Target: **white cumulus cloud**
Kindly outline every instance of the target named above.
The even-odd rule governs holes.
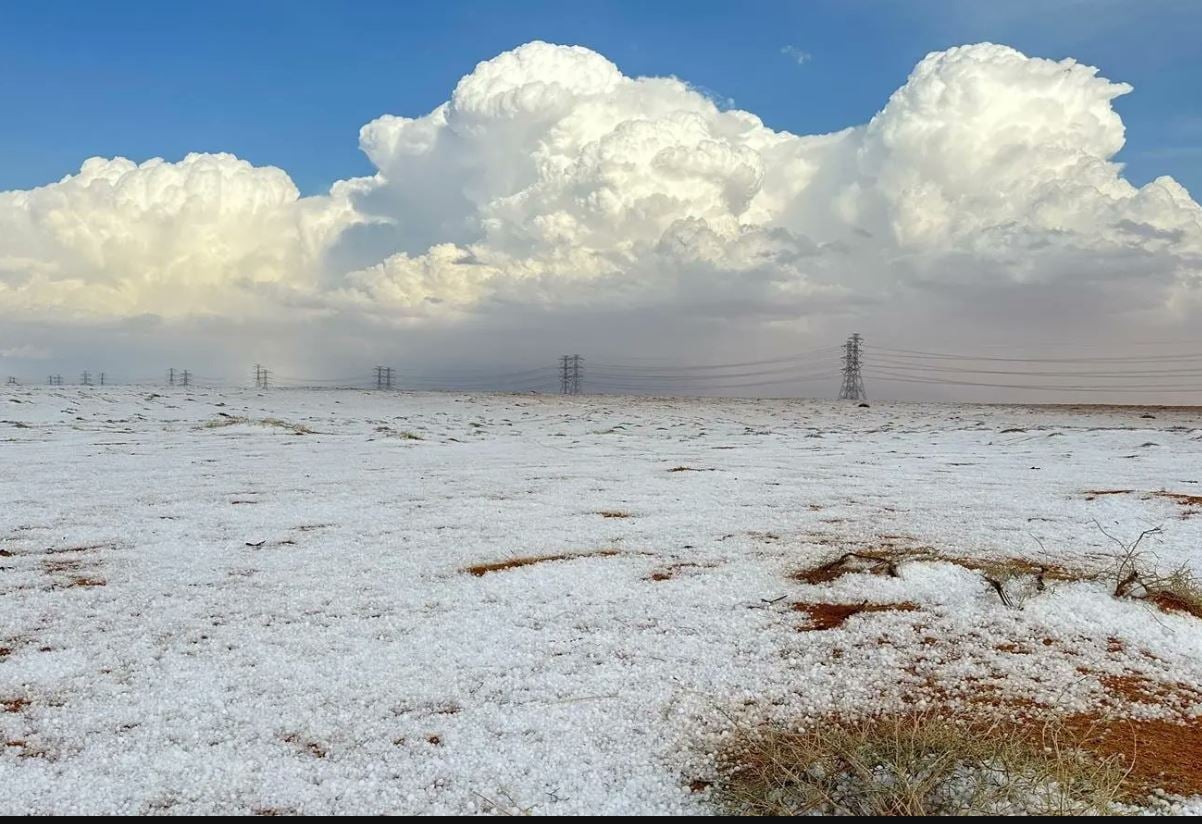
[[[703,92],[674,77],[630,77],[591,49],[532,42],[479,64],[434,111],[418,116],[384,115],[361,127],[359,144],[377,170],[373,176],[337,183],[326,197],[301,198],[286,172],[222,155],[190,155],[178,163],[92,158],[74,175],[38,189],[0,193],[0,313],[8,315],[281,317],[300,309],[379,323],[431,325],[515,312],[637,309],[747,323],[843,314],[927,312],[932,304],[987,315],[1026,305],[1074,305],[1084,327],[1138,311],[1145,327],[1196,315],[1202,283],[1202,208],[1169,176],[1138,187],[1127,181],[1115,156],[1124,144],[1124,127],[1112,101],[1132,90],[1073,60],[1040,60],[988,42],[928,54],[869,122],[821,136],[771,130],[754,113],[721,107]]]
[[[86,160],[78,173],[36,190],[0,192],[0,308],[24,313],[122,317],[149,313],[168,317],[205,314],[232,315],[258,311],[262,287],[312,288],[324,248],[354,218],[344,196],[301,199],[288,174],[276,168],[259,168],[227,154],[190,154],[177,164],[154,159],[138,164],[123,158]]]

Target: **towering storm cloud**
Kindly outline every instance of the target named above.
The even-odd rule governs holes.
[[[302,198],[284,170],[252,166],[230,155],[191,155],[178,162],[91,158],[76,175],[38,189],[0,193],[0,316],[14,319],[115,321],[133,317],[291,320],[324,316],[359,329],[437,328],[537,309],[555,311],[639,310],[747,324],[806,322],[807,317],[871,316],[887,306],[895,319],[919,303],[981,314],[1024,306],[1033,313],[1071,301],[1083,327],[1130,317],[1147,329],[1195,318],[1202,284],[1202,208],[1169,176],[1136,188],[1113,158],[1124,144],[1124,127],[1112,101],[1132,89],[1074,61],[1031,58],[1003,45],[977,44],[929,54],[868,123],[821,136],[770,130],[753,113],[725,108],[684,81],[669,77],[627,77],[605,57],[587,49],[533,42],[481,63],[457,84],[448,101],[421,117],[383,115],[360,129],[360,146],[377,169],[376,175],[337,183],[326,196]]]

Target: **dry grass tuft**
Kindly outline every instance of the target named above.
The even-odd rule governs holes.
[[[607,549],[594,552],[537,556],[527,556],[510,558],[502,561],[478,564],[464,568],[462,571],[478,577],[491,573],[523,567],[541,563],[595,557],[607,557],[619,554],[617,549]]]
[[[618,510],[603,510],[596,513],[596,514],[608,519],[626,519],[632,517],[631,513]]]
[[[315,430],[301,424],[297,424],[272,417],[260,419],[222,414],[222,416],[208,421],[201,425],[201,429],[215,429],[238,425],[256,425],[284,430],[297,435],[317,434]]]
[[[1202,581],[1188,568],[1184,566],[1168,574],[1159,578],[1149,584],[1146,599],[1164,611],[1188,614],[1196,618],[1202,619]]]
[[[1101,814],[1113,812],[1126,797],[1126,770],[1119,755],[1099,755],[1079,746],[1079,735],[1065,725],[1045,724],[1033,738],[1030,729],[1014,729],[1008,722],[967,723],[929,715],[913,714],[856,721],[833,719],[801,729],[765,728],[743,736],[723,755],[723,780],[717,785],[715,796],[726,812],[735,815],[834,815]]]
[[[1110,574],[1115,582],[1113,595],[1118,598],[1130,597],[1145,600],[1165,611],[1183,613],[1202,619],[1202,581],[1186,563],[1168,572],[1157,571],[1157,559],[1140,549],[1142,542],[1148,537],[1160,534],[1162,530],[1158,528],[1144,530],[1133,542],[1125,543],[1097,524],[1104,535],[1115,543],[1117,550],[1114,554]]]
[[[1022,558],[982,559],[942,554],[928,548],[902,549],[888,549],[869,551],[848,552],[829,562],[793,574],[794,580],[813,585],[831,582],[846,575],[856,573],[898,577],[900,564],[911,562],[947,562],[977,572],[997,590],[1004,603],[1010,607],[1012,599],[1008,592],[1011,584],[1025,579],[1034,591],[1043,591],[1049,581],[1064,581],[1085,580],[1095,576],[1052,564],[1041,564]]]

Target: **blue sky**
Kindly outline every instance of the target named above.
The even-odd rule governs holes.
[[[447,98],[456,81],[479,61],[531,39],[586,45],[607,55],[627,74],[674,74],[762,117],[771,127],[803,133],[823,132],[867,121],[927,51],[979,40],[1001,41],[1038,57],[1072,57],[1099,66],[1105,76],[1133,84],[1136,92],[1115,103],[1128,127],[1128,144],[1121,156],[1134,183],[1170,173],[1198,196],[1202,182],[1202,5],[1192,0],[1050,0],[1001,4],[936,0],[870,0],[727,3],[375,2],[338,3],[309,0],[213,0],[209,2],[7,3],[0,15],[0,189],[25,188],[58,179],[91,155],[180,158],[189,151],[229,151],[253,162],[283,167],[306,194],[324,190],[333,180],[372,171],[357,149],[357,128],[382,113],[421,115]],[[801,64],[786,49],[809,56]]]

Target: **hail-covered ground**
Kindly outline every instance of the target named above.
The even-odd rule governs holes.
[[[869,408],[831,402],[427,394],[359,391],[12,388],[0,395],[0,802],[3,812],[441,813],[502,810],[550,813],[704,812],[710,810],[715,748],[742,723],[979,700],[1197,722],[1202,712],[1202,620],[1116,596],[1104,572],[1145,529],[1143,565],[1202,571],[1202,515],[1190,517],[1202,492],[1202,414],[1200,410],[876,404]],[[862,553],[830,573],[796,577],[849,552]],[[1096,571],[1097,580],[1061,580],[1061,569]],[[904,559],[883,572],[876,557]]]

